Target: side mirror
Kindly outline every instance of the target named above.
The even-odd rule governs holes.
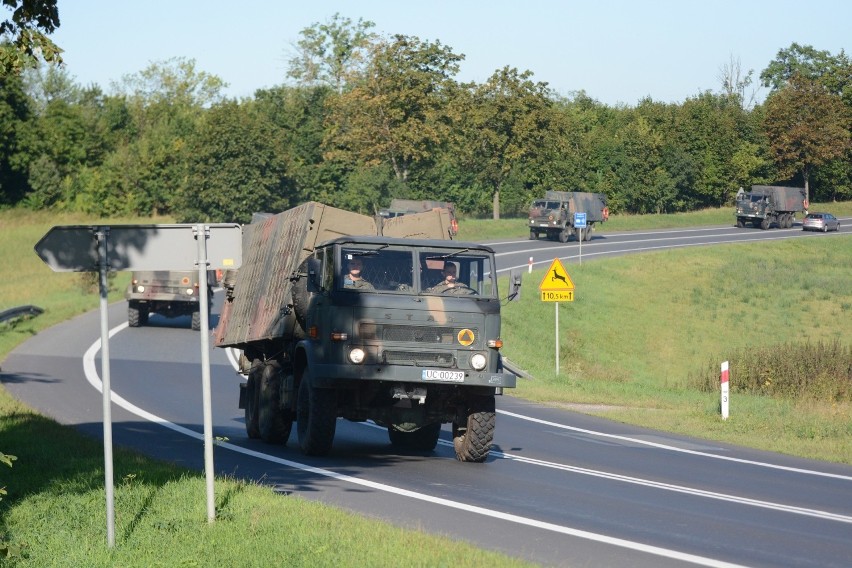
[[[322,290],[322,266],[319,260],[315,258],[309,258],[307,261],[307,291],[313,293],[320,293]]]
[[[512,301],[520,299],[520,291],[522,283],[522,271],[516,270],[510,271],[510,289],[509,294],[507,300]]]

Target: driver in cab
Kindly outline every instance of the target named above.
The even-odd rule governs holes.
[[[466,295],[475,294],[476,292],[465,284],[457,280],[457,268],[455,264],[451,262],[446,262],[442,271],[443,280],[434,286],[428,289],[427,292],[438,294]]]
[[[344,288],[349,289],[374,290],[374,286],[362,277],[363,262],[361,258],[355,257],[348,260],[348,272],[344,277]]]

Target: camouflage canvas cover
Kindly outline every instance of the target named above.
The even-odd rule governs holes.
[[[806,208],[805,188],[800,187],[753,185],[751,189],[752,202],[756,196],[760,196],[768,198],[768,202],[774,211],[781,212],[803,212]]]

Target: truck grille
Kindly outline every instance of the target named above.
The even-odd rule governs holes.
[[[406,342],[426,344],[446,344],[450,345],[454,343],[457,331],[451,327],[425,326],[391,325],[384,325],[372,323],[361,323],[359,327],[359,337],[363,340],[380,340],[392,342]]]

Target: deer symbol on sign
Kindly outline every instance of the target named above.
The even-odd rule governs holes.
[[[557,280],[561,280],[567,287],[568,283],[566,277],[559,274],[556,268],[552,269],[553,275],[551,278],[551,282],[553,282]]]

